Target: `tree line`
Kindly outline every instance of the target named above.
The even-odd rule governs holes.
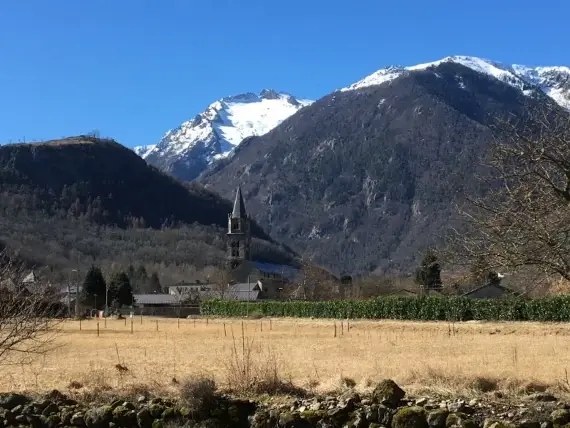
[[[94,265],[88,270],[83,282],[80,297],[82,305],[91,308],[102,309],[106,307],[112,310],[116,310],[123,306],[131,306],[135,303],[134,298],[134,294],[162,293],[163,291],[157,272],[152,272],[149,276],[144,266],[135,267],[130,265],[126,271],[122,271],[114,272],[107,282],[100,267]]]

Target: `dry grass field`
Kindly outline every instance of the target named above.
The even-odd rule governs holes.
[[[385,321],[352,321],[348,330],[347,321],[287,319],[240,320],[208,319],[169,319],[133,318],[131,334],[131,319],[100,321],[98,337],[96,321],[70,322],[62,324],[55,351],[31,364],[1,367],[0,390],[45,390],[55,388],[67,390],[73,382],[80,390],[115,388],[147,388],[167,391],[174,389],[177,382],[193,374],[206,374],[214,377],[220,386],[236,381],[237,373],[245,369],[249,376],[277,376],[298,386],[321,392],[333,391],[345,385],[354,384],[358,390],[365,390],[381,378],[391,378],[412,392],[462,393],[475,394],[496,390],[515,393],[532,389],[546,389],[568,392],[569,383],[566,369],[570,369],[570,325],[527,323],[485,323],[471,322],[458,324]]]

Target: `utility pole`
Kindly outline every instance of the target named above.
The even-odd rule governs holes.
[[[79,292],[78,287],[77,274],[75,277],[75,316],[77,317],[79,314]],[[77,269],[72,269],[71,273],[72,272],[78,272]],[[71,278],[71,274],[70,272],[70,276]]]
[[[67,292],[68,294],[67,302],[68,310],[68,317],[71,318],[71,270],[68,274]]]

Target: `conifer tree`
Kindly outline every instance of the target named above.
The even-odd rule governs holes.
[[[417,283],[424,288],[430,290],[439,290],[442,288],[441,273],[441,268],[434,250],[428,250],[423,257],[420,268],[416,272],[416,283]]]
[[[102,307],[105,303],[106,283],[100,268],[94,265],[88,270],[83,283],[83,290],[82,292],[84,301],[88,304],[98,309]]]

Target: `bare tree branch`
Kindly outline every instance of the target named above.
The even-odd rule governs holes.
[[[14,262],[12,258],[5,253],[0,253],[0,364],[24,364],[29,363],[39,355],[44,355],[55,348],[54,340],[59,332],[58,326],[62,321],[61,317],[66,309],[52,298],[49,285],[36,282],[25,283],[23,267]]]
[[[548,104],[540,110],[528,108],[522,118],[506,120],[499,119],[494,129],[494,140],[482,163],[483,176],[478,177],[484,189],[484,195],[467,195],[465,203],[457,209],[463,221],[464,230],[452,229],[451,255],[456,263],[466,265],[480,258],[484,258],[492,269],[514,273],[524,270],[547,276],[557,275],[570,280],[570,116],[554,105]]]

